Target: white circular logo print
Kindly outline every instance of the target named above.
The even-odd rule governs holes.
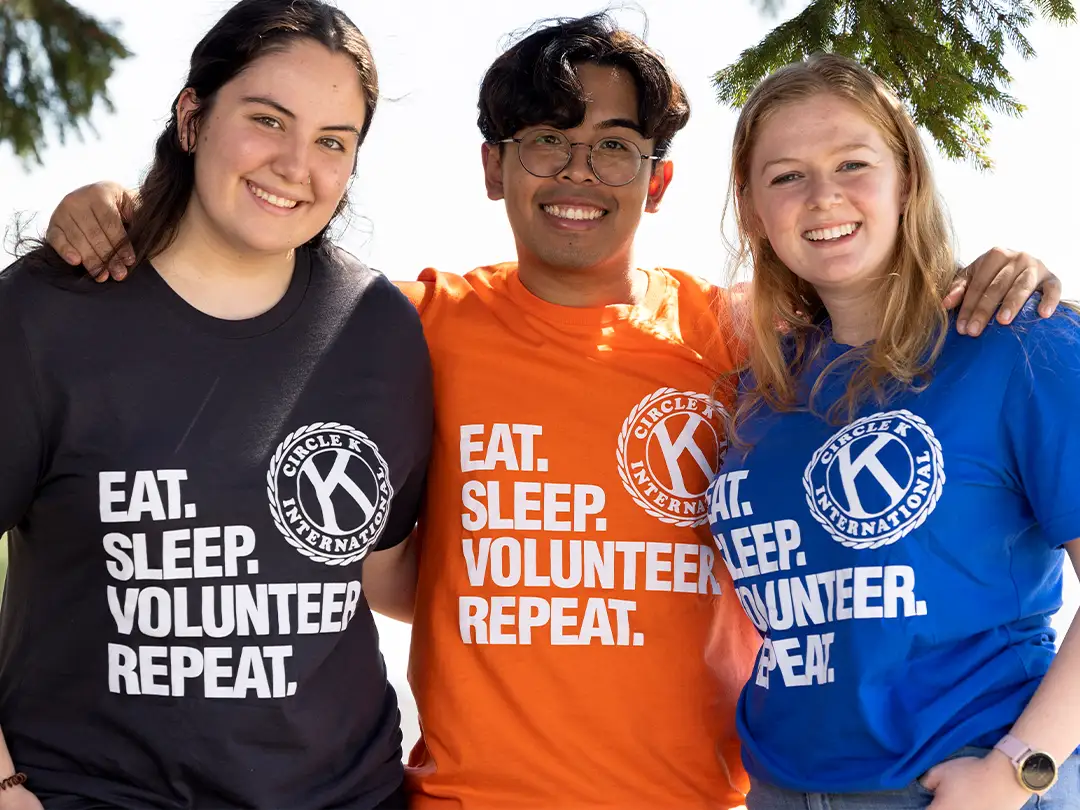
[[[816,451],[805,470],[803,481],[810,513],[836,541],[850,548],[871,549],[894,543],[921,525],[937,505],[945,480],[942,447],[925,420],[906,410],[895,410],[860,418],[833,435],[828,442]]]
[[[288,435],[279,445],[271,460],[267,475],[267,493],[271,512],[276,526],[288,542],[307,558],[329,565],[348,565],[363,558],[374,545],[384,529],[393,494],[388,466],[375,444],[362,432],[350,426],[333,422],[319,422],[302,427]]]
[[[702,525],[707,522],[707,490],[718,468],[721,454],[726,445],[721,439],[716,423],[723,407],[705,394],[661,388],[644,398],[633,408],[623,424],[618,439],[616,458],[619,474],[625,488],[637,505],[662,522],[686,527]]]

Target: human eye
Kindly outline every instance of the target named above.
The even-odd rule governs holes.
[[[281,129],[281,122],[277,119],[268,115],[257,115],[252,116],[252,120],[261,125],[273,129]]]
[[[770,185],[776,186],[777,185],[786,185],[796,180],[801,176],[796,172],[788,172],[775,177],[770,181]]]
[[[324,137],[319,140],[320,144],[329,149],[336,151],[345,152],[345,145],[338,139],[333,137]]]
[[[854,161],[846,161],[840,165],[840,170],[846,172],[850,172],[859,170],[868,166],[867,162],[852,160]]]
[[[527,141],[538,146],[551,147],[557,147],[562,145],[564,140],[560,134],[550,131],[540,131],[528,136]]]
[[[626,152],[630,151],[629,145],[624,141],[617,138],[608,138],[597,142],[595,148],[601,151],[608,152],[618,152],[622,151]]]

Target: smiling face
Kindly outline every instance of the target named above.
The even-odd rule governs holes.
[[[328,224],[344,194],[351,174],[366,112],[365,100],[354,62],[346,54],[334,53],[315,41],[301,40],[282,50],[259,57],[219,90],[199,125],[195,153],[195,186],[185,217],[189,225],[208,230],[207,237],[243,255],[283,253],[307,242]],[[179,101],[178,117],[182,123],[197,103],[189,91]]]
[[[576,145],[570,163],[552,177],[536,177],[523,168],[518,155],[518,143],[484,146],[485,176],[489,198],[504,201],[521,262],[540,265],[548,268],[578,270],[608,263],[630,263],[633,240],[643,211],[657,211],[671,171],[664,165],[653,171],[653,160],[646,161],[635,178],[624,186],[608,186],[599,181],[588,164],[588,148]],[[585,120],[573,129],[559,130],[571,143],[590,144],[601,142],[600,149],[617,147],[614,142],[603,144],[604,137],[632,142],[644,156],[653,154],[654,142],[641,134],[638,116],[638,93],[632,76],[622,68],[584,63],[576,68],[587,98]],[[514,137],[533,139],[551,126],[535,125],[514,133]],[[598,150],[593,161],[602,160]]]
[[[814,286],[821,293],[840,292],[859,294],[873,290],[875,281],[889,272],[896,245],[904,200],[904,181],[894,155],[876,126],[852,103],[825,93],[778,107],[761,123],[749,160],[748,201],[778,258],[796,275]]]

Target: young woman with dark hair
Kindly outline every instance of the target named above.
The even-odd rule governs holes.
[[[358,152],[376,107],[379,83],[365,38],[344,14],[319,0],[244,0],[229,10],[194,49],[189,73],[138,196],[130,231],[136,263],[123,285],[97,285],[45,246],[32,251],[0,274],[0,366],[6,379],[0,407],[0,530],[10,530],[10,563],[0,633],[0,807],[206,807],[403,808],[399,708],[386,676],[367,599],[394,585],[398,548],[415,526],[430,445],[432,414],[429,358],[416,311],[391,283],[332,246],[326,232],[343,206]]]

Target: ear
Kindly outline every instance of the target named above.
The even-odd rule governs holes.
[[[192,154],[196,148],[197,134],[194,124],[193,114],[199,109],[199,103],[193,88],[188,87],[183,90],[177,100],[175,110],[177,121],[179,143],[182,150]]]
[[[490,200],[496,201],[504,199],[503,168],[502,162],[503,154],[502,145],[484,143],[481,149],[487,195]]]
[[[658,161],[649,179],[648,194],[645,207],[645,211],[649,213],[657,212],[663,197],[673,177],[673,163],[668,160]]]

